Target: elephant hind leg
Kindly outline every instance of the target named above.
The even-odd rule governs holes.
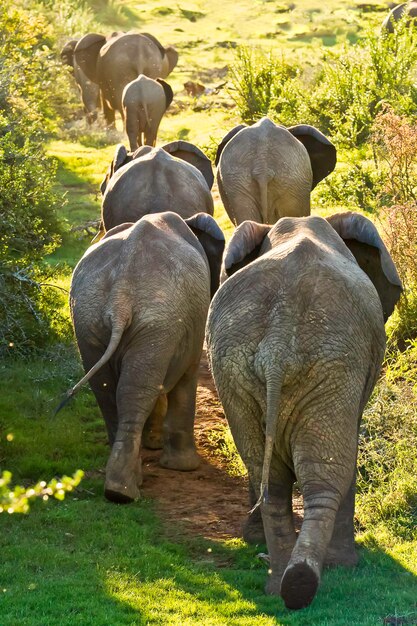
[[[163,448],[163,424],[167,411],[167,397],[165,393],[159,397],[151,414],[147,420],[144,427],[142,439],[144,447],[155,450]]]
[[[128,503],[139,497],[139,486],[142,480],[141,469],[140,448],[143,428],[146,421],[153,409],[160,394],[160,385],[165,376],[165,371],[157,371],[151,362],[145,360],[142,353],[135,347],[137,351],[132,357],[126,351],[123,361],[117,389],[117,404],[119,421],[116,435],[106,469],[105,494],[106,498],[115,502]]]
[[[196,469],[200,463],[200,458],[197,453],[194,438],[194,425],[198,371],[199,363],[191,366],[168,394],[168,409],[164,424],[164,442],[163,451],[159,462],[162,467],[178,470],[187,471]]]
[[[332,567],[341,565],[347,567],[354,567],[358,561],[358,555],[355,548],[354,537],[354,512],[356,475],[349,489],[347,494],[341,504],[336,516],[332,537],[328,546],[324,563],[325,567]]]

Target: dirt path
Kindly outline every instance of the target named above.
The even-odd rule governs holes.
[[[180,527],[181,531],[194,536],[198,535],[211,539],[221,539],[241,536],[241,525],[248,511],[247,478],[229,476],[220,457],[213,455],[213,444],[209,432],[223,427],[226,422],[208,367],[207,360],[204,354],[200,367],[199,383],[197,393],[197,405],[195,431],[197,446],[202,462],[197,470],[190,472],[180,472],[164,469],[158,465],[159,451],[143,450],[143,479],[142,494],[156,500],[157,507],[166,523],[168,533]],[[297,519],[301,506],[301,501],[294,501],[294,507]]]

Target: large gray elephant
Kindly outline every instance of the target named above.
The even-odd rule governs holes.
[[[200,464],[193,438],[196,386],[207,312],[211,296],[218,286],[224,238],[214,219],[206,214],[199,214],[185,221],[174,213],[167,212],[144,217],[134,224],[123,224],[108,232],[102,240],[89,248],[74,270],[70,295],[71,312],[77,341],[86,374],[67,396],[72,396],[88,380],[106,423],[111,450],[106,469],[105,496],[112,501],[126,503],[138,498],[141,479],[140,446],[143,438],[144,445],[154,448],[164,448],[159,463],[164,467],[181,470],[193,470]]]
[[[124,87],[141,73],[152,78],[165,78],[177,64],[178,54],[173,47],[164,48],[154,37],[147,34],[135,33],[125,33],[106,42],[106,38],[101,34],[89,33],[78,42],[74,50],[75,60],[88,78],[99,86],[104,114],[108,126],[114,126],[116,110],[123,116],[122,97]]]
[[[164,211],[172,211],[186,218],[203,211],[213,216],[213,200],[206,179],[198,168],[181,158],[177,158],[173,155],[182,152],[188,152],[190,161],[194,160],[198,167],[201,162],[205,167],[207,158],[195,145],[184,142],[175,142],[162,148],[142,147],[135,152],[131,161],[124,146],[119,146],[115,158],[116,163],[110,177],[103,181],[102,218],[101,231],[106,231],[123,222],[135,221],[144,215]],[[118,168],[117,164],[128,159],[128,163]]]
[[[100,107],[100,94],[98,85],[89,80],[75,60],[74,57],[74,50],[79,40],[72,39],[62,49],[60,55],[61,59],[64,63],[72,68],[74,77],[79,90],[84,107],[88,124],[92,124],[97,118],[98,111]]]
[[[306,216],[310,214],[310,192],[317,184],[334,169],[336,162],[336,151],[334,146],[322,133],[312,126],[304,125],[295,126],[287,129],[277,125],[266,117],[252,126],[239,125],[230,131],[223,139],[218,148],[215,162],[218,167],[217,177],[220,194],[226,210],[232,222],[236,225],[246,220],[252,220],[263,223],[273,223],[282,216]]]
[[[270,557],[270,576],[265,589],[268,594],[281,594],[287,607],[297,609],[307,606],[316,594],[323,565],[354,565],[358,561],[354,546],[353,520],[358,429],[363,410],[376,381],[384,355],[385,341],[384,322],[392,312],[403,288],[395,266],[376,229],[370,220],[357,213],[340,213],[326,220],[320,217],[282,218],[273,227],[246,220],[237,228],[225,251],[224,268],[227,278],[214,297],[209,312],[206,335],[212,372],[238,450],[248,470],[253,513],[246,522],[246,531],[250,539],[264,531]],[[298,539],[294,529],[292,513],[292,485],[297,480],[304,499],[304,518]]]
[[[400,4],[394,7],[389,13],[383,21],[382,28],[386,30],[391,33],[394,33],[395,24],[406,14],[415,21],[415,18],[417,18],[417,0],[411,0],[411,1]]]
[[[173,99],[173,91],[169,84],[162,79],[158,78],[155,80],[144,75],[140,74],[136,79],[127,84],[123,91],[122,102],[126,132],[129,139],[130,148],[132,152],[142,145],[155,146],[157,134],[162,117],[170,105]]]

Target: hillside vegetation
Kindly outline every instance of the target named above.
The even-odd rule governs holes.
[[[417,519],[417,197],[417,31],[402,21],[393,37],[381,36],[380,25],[389,7],[386,1],[294,1],[257,0],[172,3],[161,0],[64,0],[58,5],[50,0],[6,0],[0,11],[0,333],[0,471],[9,470],[23,490],[40,481],[84,471],[86,476],[78,487],[69,481],[65,502],[46,501],[50,495],[65,496],[55,480],[49,495],[43,486],[33,496],[29,515],[0,514],[0,622],[2,626],[142,624],[234,625],[364,625],[416,623],[417,563],[416,523]],[[119,119],[116,132],[106,133],[102,119],[88,127],[71,74],[59,61],[59,50],[68,39],[90,32],[132,29],[148,32],[179,49],[179,64],[168,79],[174,90],[174,102],[161,122],[158,145],[179,138],[194,142],[214,160],[217,144],[228,130],[242,121],[249,124],[266,115],[285,126],[305,122],[316,126],[338,146],[338,162],[335,172],[313,190],[313,213],[325,216],[341,210],[361,211],[375,222],[394,258],[406,291],[387,326],[388,346],[383,372],[365,412],[360,435],[356,521],[361,560],[356,570],[327,570],[317,597],[309,608],[295,614],[285,609],[281,600],[263,595],[265,566],[255,555],[266,547],[250,547],[239,539],[215,541],[183,534],[180,525],[160,517],[153,500],[143,499],[127,508],[109,504],[101,496],[107,452],[105,428],[93,395],[86,389],[56,417],[52,415],[64,392],[80,378],[82,370],[72,336],[67,300],[71,272],[93,238],[85,226],[98,220],[100,211],[99,184],[119,142],[128,144]],[[236,452],[229,434],[213,430],[214,457],[223,457],[223,466],[236,473]],[[228,238],[233,229],[214,187],[215,217]],[[207,93],[198,98],[187,95],[182,84],[189,80],[204,84]],[[0,481],[0,497],[13,501],[8,473]]]

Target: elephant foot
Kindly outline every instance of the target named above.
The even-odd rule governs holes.
[[[119,504],[128,504],[139,498],[140,494],[137,485],[133,484],[129,486],[127,485],[123,485],[114,481],[106,480],[104,492],[105,498],[112,502]]]
[[[328,548],[324,562],[324,567],[334,567],[338,566],[351,567],[355,567],[359,561],[359,557],[354,547],[347,549],[339,550]]]
[[[265,586],[265,593],[268,595],[280,595],[281,591],[281,580],[282,576],[281,573],[277,574],[273,573],[268,576],[267,582]]]
[[[159,461],[160,466],[169,469],[184,471],[189,471],[197,469],[199,467],[201,460],[195,449],[193,449],[182,451],[168,450],[164,449]]]
[[[281,595],[287,608],[297,610],[307,607],[312,601],[316,593],[320,581],[320,577],[317,571],[310,565],[305,560],[288,566],[284,573],[281,582]]]
[[[254,517],[256,514],[256,510],[253,514],[246,518],[243,524],[242,529],[242,534],[244,541],[250,544],[262,544],[266,543],[264,530],[261,515]]]

